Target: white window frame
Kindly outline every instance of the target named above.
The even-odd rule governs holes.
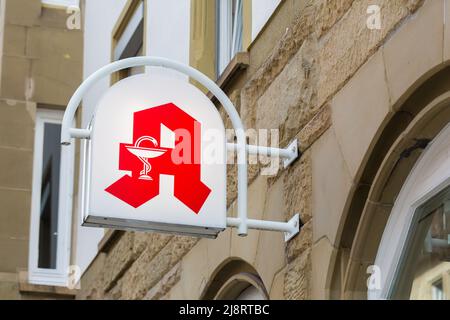
[[[435,280],[431,285],[432,296],[432,300],[446,300],[446,298],[444,284],[443,278],[442,277],[440,278]],[[441,288],[439,288],[438,289],[437,284],[441,284]]]
[[[39,233],[42,171],[44,132],[44,125],[48,123],[61,124],[63,118],[64,112],[59,110],[38,109],[36,115],[33,168],[32,193],[29,250],[28,275],[28,281],[33,284],[60,286],[67,286],[68,276],[68,270],[70,263],[71,237],[71,227],[73,196],[74,156],[74,149],[73,144],[69,147],[63,147],[60,162],[60,174],[58,214],[58,228],[56,269],[46,269],[38,267],[39,247]]]
[[[70,7],[74,6],[79,7],[79,0],[41,0],[41,2],[44,6],[57,7]]]
[[[242,14],[243,6],[243,0],[236,0],[236,9],[235,18],[233,22],[232,1],[228,0],[217,0],[217,19],[218,23],[217,34],[217,77],[221,75],[232,59],[239,51],[242,51],[243,30],[243,12]],[[240,33],[236,32],[241,29]]]
[[[145,2],[141,1],[135,10],[131,18],[128,22],[114,49],[113,60],[117,60],[121,59],[121,57],[132,38],[134,33],[138,28],[140,24],[144,19],[144,3]]]
[[[395,284],[397,272],[403,253],[407,249],[408,241],[408,236],[416,214],[418,209],[448,187],[450,186],[450,125],[449,123],[429,145],[426,150],[418,160],[404,184],[397,198],[386,226],[382,237],[375,261],[375,265],[379,267],[381,272],[381,287],[368,290],[368,298],[371,300],[388,299]]]
[[[282,3],[281,0],[252,0],[252,42],[256,39],[263,29],[280,4]]]

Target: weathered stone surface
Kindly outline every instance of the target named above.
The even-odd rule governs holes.
[[[122,290],[123,280],[121,279],[119,279],[111,289],[105,294],[104,299],[111,300],[118,300],[122,298]]]
[[[318,1],[314,0],[308,0],[291,27],[288,27],[284,35],[273,50],[271,54],[261,67],[252,77],[243,89],[242,94],[242,100],[241,115],[247,127],[255,127],[255,105],[257,100],[267,89],[278,75],[282,72],[292,56],[296,54],[307,37],[313,35],[315,37],[320,36],[332,27],[346,12],[353,0],[322,0]]]
[[[351,7],[342,19],[336,23],[329,33],[320,40],[318,50],[319,54],[318,61],[320,65],[320,73],[318,87],[318,105],[321,106],[338,90],[343,86],[346,82],[371,55],[377,50],[389,33],[397,27],[401,21],[419,7],[423,1],[419,0],[401,0],[397,1],[385,0],[362,0],[360,1],[354,1]],[[368,16],[367,9],[370,5],[379,5],[381,10],[382,27],[381,30],[372,30],[367,27],[366,21]]]
[[[227,168],[227,207],[228,207],[233,203],[237,196],[237,166],[235,165],[228,165]]]
[[[313,18],[313,11],[310,5],[304,12],[302,16],[298,18],[296,25],[301,25],[294,29],[290,28],[287,29],[285,34],[274,49],[271,55],[242,90],[242,98],[241,115],[247,127],[255,127],[255,105],[257,100],[271,84],[277,75],[281,73],[286,65],[293,55],[297,52],[310,30],[307,26],[310,26]]]
[[[163,298],[173,287],[180,280],[181,272],[181,267],[179,263],[174,266],[170,272],[169,272],[148,292],[144,298],[144,300],[158,300]]]
[[[156,254],[172,239],[171,235],[152,233],[139,232],[135,232],[133,248],[133,251],[138,257],[146,248],[149,254]]]
[[[302,63],[302,56],[301,51],[299,51],[259,99],[256,104],[256,118],[255,129],[278,129],[286,120],[288,116],[288,112],[290,108],[299,104],[301,92],[300,87],[304,80],[304,73],[301,65]],[[277,110],[277,112],[273,112],[273,110]],[[279,96],[283,97],[281,100]]]
[[[78,296],[78,299],[87,300],[99,300],[104,299],[104,295],[102,290],[100,289],[101,287],[100,281],[95,281],[90,289],[91,290],[84,291],[85,294],[82,294]]]
[[[311,249],[307,249],[306,251],[290,264],[288,265],[285,277],[285,282],[284,295],[287,300],[305,300],[309,298],[310,294],[310,285],[311,263],[310,257]]]
[[[331,118],[331,110],[329,105],[325,105],[311,120],[307,125],[303,127],[299,134],[297,136],[299,143],[299,149],[303,152],[309,148],[327,129],[329,129],[332,123]]]
[[[133,252],[138,255],[139,255],[144,251],[147,246],[147,244],[151,242],[156,234],[151,233],[139,232],[135,232],[134,235]]]
[[[80,289],[77,295],[77,299],[85,300],[88,299],[104,299],[103,282],[103,273],[104,265],[106,258],[106,254],[102,252],[98,254],[89,267],[83,275],[81,281]]]
[[[195,238],[181,237],[177,236],[172,238],[166,246],[155,256],[153,252],[147,248],[133,264],[126,273],[123,278],[122,297],[124,299],[142,299],[148,291],[151,288],[191,249],[199,240]]]
[[[286,222],[292,217],[298,212],[303,223],[306,223],[311,220],[312,214],[311,204],[312,190],[312,179],[311,156],[311,151],[306,151],[302,156],[302,158],[289,168],[284,175],[284,208]]]
[[[237,181],[237,167],[235,164],[227,165],[227,207],[230,207],[237,197],[237,190],[238,186]],[[261,164],[259,163],[257,164],[249,164],[247,169],[248,173],[248,185],[251,185],[258,176],[261,170]]]
[[[312,247],[312,232],[313,226],[312,221],[308,221],[301,229],[300,234],[286,244],[286,251],[288,263],[290,263],[301,254],[307,250]]]
[[[129,267],[136,257],[136,255],[133,251],[134,233],[129,232],[124,234],[117,242],[108,254],[105,263],[103,271],[103,275],[104,281],[102,290],[108,291],[123,274]]]
[[[315,30],[319,38],[326,33],[347,11],[355,0],[320,0],[316,2],[316,9]]]
[[[255,129],[280,129],[280,135],[281,144],[287,143],[289,139],[296,135],[300,128],[305,125],[316,111],[316,105],[314,99],[316,95],[314,82],[317,74],[314,59],[314,41],[309,40],[304,42],[300,49],[280,74],[267,89],[264,93],[258,100],[256,104],[256,110]]]
[[[287,270],[283,269],[275,275],[269,294],[270,301],[271,300],[284,300],[284,282],[286,271]]]

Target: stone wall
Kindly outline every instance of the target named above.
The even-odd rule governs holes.
[[[66,21],[69,16],[64,9],[55,9],[43,7],[40,0],[6,0],[4,31],[0,90],[2,98],[13,99],[23,101],[32,101],[50,105],[65,106],[72,94],[74,89],[79,85],[82,74],[83,36],[81,30],[69,30],[66,26]]]
[[[294,138],[299,139],[303,157],[286,170],[282,170],[274,177],[261,176],[258,168],[253,168],[250,174],[249,199],[249,213],[251,217],[278,220],[286,220],[296,213],[300,213],[304,225],[301,234],[285,246],[280,234],[252,231],[247,239],[239,239],[234,231],[227,230],[215,241],[132,233],[123,233],[108,251],[100,254],[82,280],[82,291],[79,298],[165,299],[176,298],[201,298],[212,279],[229,259],[241,258],[253,266],[261,278],[271,298],[305,299],[323,296],[314,289],[314,280],[312,274],[312,247],[323,239],[315,235],[313,204],[313,173],[330,159],[340,156],[340,150],[337,146],[332,153],[322,153],[323,160],[313,158],[311,148],[314,144],[319,147],[318,139],[332,134],[332,113],[330,103],[338,91],[343,88],[361,67],[389,38],[408,19],[423,5],[424,0],[306,0],[299,6],[297,0],[285,0],[269,23],[266,32],[270,31],[272,25],[285,27],[285,33],[273,47],[260,65],[249,67],[248,71],[226,90],[239,107],[244,123],[248,128],[263,129],[279,129],[282,148]],[[382,16],[382,30],[371,30],[366,26],[367,6],[375,4],[380,5]],[[235,214],[235,177],[229,174],[229,215]],[[250,48],[250,58],[259,54],[253,51],[272,44],[255,43]],[[265,41],[264,35],[255,41]],[[289,19],[287,15],[294,14],[294,19]]]

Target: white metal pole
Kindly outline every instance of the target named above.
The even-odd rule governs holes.
[[[294,237],[295,235],[299,233],[300,225],[301,223],[299,214],[295,214],[290,221],[286,222],[271,221],[261,220],[248,219],[247,224],[248,228],[252,229],[270,231],[281,231],[285,233],[285,240],[288,241]],[[229,227],[238,228],[242,222],[239,218],[227,218],[227,226]]]
[[[295,156],[295,153],[290,149],[285,149],[269,147],[251,145],[247,145],[246,148],[248,154],[251,155],[261,155],[265,156],[272,157],[291,158]],[[230,151],[236,151],[238,147],[238,145],[233,143],[228,143],[226,148]]]
[[[249,228],[254,229],[260,230],[277,231],[292,232],[294,228],[292,226],[285,222],[281,222],[271,221],[260,220],[248,219],[247,222]],[[228,218],[227,221],[227,225],[231,227],[239,227],[241,220],[238,218]]]

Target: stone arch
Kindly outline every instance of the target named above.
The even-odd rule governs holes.
[[[379,244],[392,207],[399,192],[405,180],[429,141],[433,140],[438,134],[450,121],[450,67],[443,64],[419,79],[406,93],[402,103],[390,117],[380,134],[372,150],[353,194],[349,196],[349,204],[346,212],[334,267],[333,276],[330,280],[331,298],[366,298],[367,291],[366,282],[368,276],[366,268],[374,262]]]
[[[340,90],[331,100],[332,126],[312,147],[313,159],[313,243],[312,256],[313,270],[312,291],[314,297],[339,299],[367,298],[367,266],[373,264],[380,239],[395,198],[408,174],[421,153],[421,145],[416,143],[415,138],[433,139],[450,119],[445,103],[445,95],[450,89],[450,51],[448,13],[443,1],[425,1],[422,8],[410,19],[406,20]],[[326,156],[334,156],[330,177],[320,177],[321,171],[330,172],[326,167],[330,162],[320,160]],[[402,156],[409,149],[408,157]]]
[[[225,299],[227,300],[236,298],[245,290],[250,287],[256,288],[260,295],[266,299],[268,299],[269,295],[256,269],[251,265],[245,261],[239,258],[229,258],[222,262],[211,275],[207,284],[201,295],[201,299],[207,300],[218,299],[220,300]]]

